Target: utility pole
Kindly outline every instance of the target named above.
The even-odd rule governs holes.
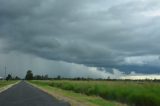
[[[6,79],[6,64],[5,67],[5,74],[4,79]]]

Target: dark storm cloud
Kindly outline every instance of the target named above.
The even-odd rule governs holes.
[[[159,32],[160,23],[159,19],[160,15],[157,11],[160,11],[160,2],[156,0],[151,1],[147,0],[128,0],[120,1],[118,0],[113,2],[104,0],[99,1],[95,0],[83,0],[79,1],[71,0],[33,0],[35,1],[27,0],[0,0],[0,38],[5,42],[2,50],[9,53],[13,51],[33,55],[50,60],[63,61],[73,63],[83,64],[89,66],[110,68],[119,67],[126,67],[126,65],[153,65],[151,58],[158,56],[160,52],[158,43],[160,38],[159,36],[160,30]],[[138,62],[141,57],[145,58],[144,61]]]

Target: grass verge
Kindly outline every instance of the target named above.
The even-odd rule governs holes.
[[[8,81],[4,80],[0,80],[0,92],[2,92],[6,90],[11,87],[20,82],[21,81],[14,80]]]
[[[35,86],[53,96],[60,100],[66,101],[70,103],[71,105],[72,106],[126,106],[128,105],[117,102],[113,101],[108,101],[96,96],[88,96],[80,93],[76,93],[72,91],[68,91],[64,90],[54,87],[49,86],[49,83],[51,83],[51,81],[29,81],[29,83],[30,83],[34,86]]]
[[[81,93],[84,94],[91,96],[93,95],[98,96],[106,100],[116,101],[129,104],[129,105],[134,106],[160,106],[160,94],[159,90],[160,88],[160,84],[157,82],[150,82],[146,81],[142,82],[138,81],[139,82],[127,81],[84,81],[66,80],[54,80],[48,85],[55,87],[60,88],[64,90],[73,91],[77,93]]]

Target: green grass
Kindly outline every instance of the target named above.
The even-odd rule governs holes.
[[[116,81],[67,81],[61,80],[63,81],[49,81],[48,84],[49,85],[53,87],[61,88],[61,89],[70,91],[74,91],[75,93],[79,93],[84,94],[90,96],[98,96],[104,99],[113,101],[117,101],[122,103],[126,103],[133,106],[160,106],[160,83],[148,82],[139,83],[135,82]],[[96,103],[98,103],[98,101],[90,100],[89,101]]]
[[[13,80],[9,81],[4,80],[0,80],[0,89],[8,85],[16,83],[17,81],[14,80],[13,82]]]
[[[84,94],[78,93],[76,93],[72,91],[65,90],[50,86],[50,84],[53,82],[51,81],[30,81],[31,83],[36,85],[42,89],[50,93],[51,94],[53,94],[53,96],[61,95],[60,100],[61,99],[64,99],[62,98],[61,98],[62,96],[66,98],[66,97],[70,99],[68,99],[66,100],[70,102],[72,106],[76,106],[79,105],[80,102],[81,106],[83,104],[85,106],[127,106],[127,105],[117,102],[113,101],[109,101],[97,96],[89,96]],[[78,102],[78,103],[75,103],[75,101]]]

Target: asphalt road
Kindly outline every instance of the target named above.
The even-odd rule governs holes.
[[[34,87],[23,81],[18,84],[1,93],[0,94],[0,106],[70,106],[69,103],[63,102],[64,101],[59,101],[51,96]]]

